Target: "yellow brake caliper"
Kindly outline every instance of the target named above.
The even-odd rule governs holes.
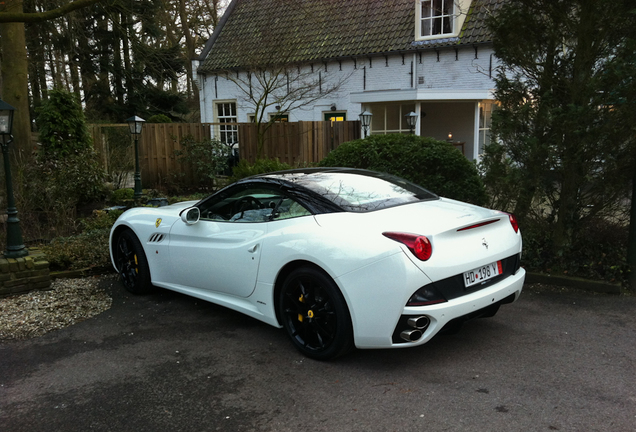
[[[301,294],[299,298],[299,302],[303,303],[305,302],[303,293]],[[298,321],[303,322],[304,317],[303,316],[303,315],[299,313],[298,316]]]
[[[314,314],[312,310],[309,310],[307,313],[308,318],[313,318],[314,316]],[[305,302],[304,295],[301,294],[300,298],[299,296],[299,302],[303,303]],[[304,318],[302,314],[299,313],[298,316],[298,320],[301,322],[303,322]]]
[[[135,272],[138,273],[138,261],[136,253],[134,256],[135,266]]]

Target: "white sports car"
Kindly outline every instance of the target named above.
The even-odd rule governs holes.
[[[272,325],[284,328],[293,344],[306,356],[321,360],[332,359],[354,348],[398,348],[422,345],[445,327],[453,327],[469,318],[495,315],[500,305],[515,301],[521,293],[526,271],[520,267],[522,240],[513,215],[440,197],[403,179],[370,171],[341,168],[287,170],[243,179],[198,202],[193,201],[157,208],[134,208],[121,215],[111,230],[110,241],[111,258],[127,289],[135,294],[149,293],[155,286],[191,295],[238,311]]]

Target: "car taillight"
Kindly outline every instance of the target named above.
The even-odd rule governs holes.
[[[397,241],[406,245],[413,254],[419,259],[425,261],[431,257],[432,253],[432,246],[428,238],[424,236],[406,233],[392,232],[384,232],[383,235],[393,240]]]
[[[513,229],[514,229],[515,233],[518,233],[519,228],[518,223],[516,217],[512,214],[507,214],[509,215],[509,219]]]

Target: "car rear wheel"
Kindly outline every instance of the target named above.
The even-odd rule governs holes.
[[[330,360],[346,353],[353,348],[353,334],[350,316],[346,303],[335,283],[324,273],[316,269],[307,267],[294,270],[286,279],[280,292],[279,303],[279,310],[283,325],[292,342],[304,355],[317,360]]]
[[[116,241],[115,256],[115,261],[117,270],[126,289],[133,294],[146,294],[153,291],[147,259],[142,246],[135,234],[129,230],[125,230],[119,236]]]

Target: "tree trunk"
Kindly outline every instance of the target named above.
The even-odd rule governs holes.
[[[628,248],[627,261],[630,272],[628,276],[629,288],[632,292],[636,294],[636,156],[632,163],[632,194],[631,201],[630,224],[628,242]]]
[[[27,44],[29,55],[29,73],[28,73],[31,90],[32,105],[35,110],[40,106],[44,96],[42,92],[46,89],[44,55],[44,47],[41,41],[48,39],[42,37],[41,26],[31,25],[26,25]]]
[[[93,52],[88,36],[92,29],[92,25],[86,17],[80,16],[77,21],[77,25],[74,29],[77,38],[78,52],[78,62],[80,73],[81,83],[86,109],[87,119],[94,119],[96,114],[99,110],[99,104],[95,96],[95,84],[97,80],[95,68]]]
[[[76,39],[73,37],[68,39],[68,50],[67,54],[68,58],[68,66],[71,78],[72,90],[77,96],[80,101],[81,99],[81,88],[78,63],[78,49]],[[65,17],[64,25],[66,34],[73,34],[72,29],[78,27],[75,23],[76,18],[76,14],[70,14]]]
[[[125,103],[125,97],[124,84],[125,78],[124,73],[124,69],[121,52],[120,45],[121,40],[126,37],[124,28],[122,32],[122,24],[127,20],[119,14],[116,13],[111,16],[114,22],[112,34],[114,50],[113,51],[113,72],[114,76],[113,83],[116,101],[119,106],[123,106]]]
[[[187,9],[185,0],[179,0],[179,15],[182,28],[182,32],[185,38],[186,52],[186,56],[187,56],[185,64],[186,73],[187,93],[195,102],[193,106],[199,107],[199,95],[198,90],[193,91],[195,85],[193,81],[193,68],[192,61],[196,55],[196,42],[192,35],[188,22]]]
[[[0,37],[3,58],[2,65],[2,100],[15,107],[13,127],[14,145],[13,143],[14,153],[18,161],[27,161],[32,152],[28,89],[28,67],[24,23],[3,23],[0,27]],[[9,13],[23,13],[23,0],[16,0],[7,4],[5,11]]]

